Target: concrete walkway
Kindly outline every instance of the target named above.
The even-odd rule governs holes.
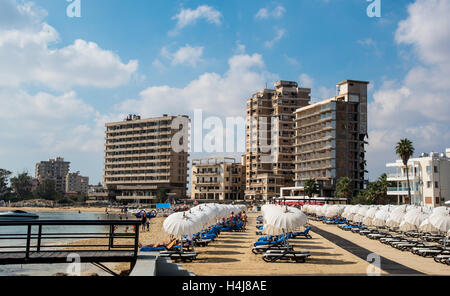
[[[345,231],[338,228],[337,225],[329,225],[319,222],[310,220],[310,224],[324,231],[328,232],[348,241],[364,249],[368,252],[377,254],[383,257],[388,263],[388,260],[395,262],[398,264],[426,275],[450,275],[450,266],[435,262],[432,258],[426,258],[413,254],[409,251],[402,251],[382,243],[377,240],[372,240],[357,233],[354,233],[350,231]],[[334,237],[329,240],[336,244]],[[392,269],[392,274],[397,274]],[[360,254],[362,257],[367,254]],[[395,270],[395,266],[392,266]]]
[[[335,234],[326,231],[316,226],[312,226],[312,231],[320,235],[331,242],[355,255],[364,260],[366,260],[370,254],[373,254],[373,252],[358,245]],[[419,275],[423,274],[423,273],[408,267],[386,258],[380,255],[380,268],[385,271],[389,274],[402,275]]]

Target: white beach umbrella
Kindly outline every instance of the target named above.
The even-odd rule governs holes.
[[[211,215],[213,215],[215,219],[215,220],[219,219],[220,211],[220,209],[217,204],[213,203],[209,203],[211,204],[206,204],[203,206],[207,208],[211,211]]]
[[[294,230],[295,229],[306,224],[308,220],[307,216],[303,212],[296,208],[292,207],[283,206],[276,209],[272,209],[266,216],[266,224],[268,224],[286,231]]]
[[[178,212],[172,214],[165,219],[163,223],[163,227],[164,231],[168,233],[176,236],[180,236],[191,235],[200,231],[202,227],[201,223],[195,215],[191,215],[186,212]]]
[[[305,214],[308,214],[309,212],[310,205],[303,205],[301,209]]]
[[[419,227],[419,231],[423,232],[436,233],[440,231],[437,228],[433,226],[429,220],[429,218],[428,218],[424,220]]]
[[[429,215],[423,212],[424,211],[420,208],[414,208],[416,209],[409,210],[404,216],[403,220],[400,224],[400,230],[405,231],[411,231],[418,230],[423,221],[428,218]]]
[[[396,208],[391,214],[389,218],[386,222],[386,225],[390,227],[399,227],[399,226],[403,220],[406,214],[406,207],[399,206],[401,207]]]
[[[391,214],[391,213],[385,210],[378,210],[375,215],[374,219],[372,221],[372,225],[375,226],[381,227],[386,225],[386,222],[389,218]]]
[[[263,227],[263,233],[267,234],[265,235],[276,236],[281,235],[283,234],[283,230],[281,229],[268,224],[265,224]]]
[[[439,214],[438,212],[438,214],[434,214],[429,217],[429,220],[430,222],[439,232],[446,233],[450,230],[450,215]]]
[[[379,207],[375,206],[376,207],[372,207],[366,211],[366,213],[362,221],[363,224],[369,226],[373,225],[372,224],[372,222],[375,217],[376,212],[378,211]]]
[[[339,205],[332,205],[326,209],[325,216],[329,218],[341,216],[345,208]]]
[[[358,210],[353,218],[353,221],[359,223],[361,223],[365,216],[369,208],[366,206],[360,206]]]
[[[270,227],[277,228],[273,230],[274,234],[277,230],[276,229],[282,230],[283,234],[288,232],[293,231],[297,228],[303,226],[308,223],[308,218],[303,212],[296,208],[285,206],[281,206],[283,207],[274,208],[269,211],[266,215],[265,220],[266,218],[266,224]],[[286,238],[286,245],[288,245],[288,241]]]
[[[346,218],[349,220],[353,221],[354,217],[358,212],[358,211],[361,206],[362,205],[355,205],[353,206],[352,206],[348,213]]]
[[[209,223],[211,219],[211,215],[210,217],[206,212],[207,211],[202,211],[196,210],[198,211],[192,210],[188,211],[189,215],[200,222],[202,226],[207,226]]]
[[[448,207],[440,206],[442,207],[437,207],[432,210],[432,214],[448,214],[450,210]]]
[[[402,221],[399,226],[399,230],[402,231],[406,232],[413,231],[417,230],[417,227],[404,221]]]
[[[449,237],[450,239],[450,229],[447,233],[447,237]]]
[[[349,213],[350,215],[350,210],[351,210],[353,206],[351,205],[347,205],[349,206],[346,206],[341,216],[344,218],[348,219]]]

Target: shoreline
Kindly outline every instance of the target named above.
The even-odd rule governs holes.
[[[99,207],[58,207],[52,208],[48,207],[0,207],[0,212],[5,212],[17,210],[20,210],[28,212],[79,212],[101,213],[105,213],[105,209],[108,209],[108,212],[113,213],[120,213],[120,209],[113,208]]]

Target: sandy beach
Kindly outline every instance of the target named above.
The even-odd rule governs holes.
[[[311,231],[312,239],[299,238],[289,240],[295,250],[308,250],[311,254],[306,263],[283,262],[267,263],[262,260],[262,255],[256,255],[251,252],[254,243],[259,237],[256,233],[256,218],[259,213],[250,213],[246,232],[222,232],[216,240],[205,247],[199,247],[195,249],[199,254],[196,261],[189,263],[180,263],[184,269],[188,270],[199,276],[237,276],[242,275],[246,276],[325,275],[366,275],[370,263],[350,251],[340,247],[334,242],[323,237],[317,233]],[[450,270],[449,266],[437,263],[431,258],[424,258],[408,252],[403,252],[382,243],[357,234],[339,229],[336,225],[328,225],[314,221],[309,221],[310,225],[338,236],[387,259],[427,275],[450,275]],[[140,231],[140,245],[146,245],[169,241],[169,235],[162,230],[163,217],[150,219],[150,231]],[[119,274],[126,275],[131,267],[127,262],[117,264],[105,264]],[[77,242],[77,244],[96,244],[107,243],[101,239]],[[82,275],[91,275],[97,273],[95,268],[89,268]],[[90,210],[104,212],[104,208],[90,208]],[[131,243],[122,239],[119,244]],[[389,274],[384,269],[380,274]],[[77,211],[77,208],[73,208],[68,210]]]
[[[199,254],[198,259],[191,263],[180,263],[184,269],[188,270],[199,276],[261,276],[266,275],[270,276],[291,275],[366,275],[369,263],[316,233],[312,232],[312,239],[299,238],[290,240],[290,244],[297,250],[310,250],[311,256],[306,263],[281,262],[267,263],[262,260],[262,255],[256,255],[251,252],[253,244],[259,236],[255,234],[257,213],[250,213],[246,232],[227,232],[221,233],[216,241],[205,247],[197,247],[196,250]],[[404,252],[357,234],[341,230],[335,225],[326,225],[320,222],[310,221],[311,225],[337,235],[393,261],[428,275],[450,275],[450,267],[434,262],[432,258],[423,258],[408,252]],[[150,231],[140,232],[140,244],[145,245],[166,241],[170,238],[162,229],[163,218],[151,218]],[[117,264],[109,266],[119,273],[128,269],[130,264]],[[380,274],[389,274],[383,269]]]

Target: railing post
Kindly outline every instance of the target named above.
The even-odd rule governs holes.
[[[30,224],[29,223],[27,229],[27,233],[26,250],[26,259],[29,259],[30,248],[31,242],[31,235],[32,225]]]
[[[136,223],[135,226],[135,236],[134,253],[134,257],[136,258],[138,253],[139,243],[139,224]]]
[[[113,225],[110,225],[109,237],[109,241],[108,250],[112,250],[111,249],[113,245]]]
[[[37,252],[40,252],[41,244],[42,229],[42,225],[39,225],[38,228],[38,235],[37,248]]]

